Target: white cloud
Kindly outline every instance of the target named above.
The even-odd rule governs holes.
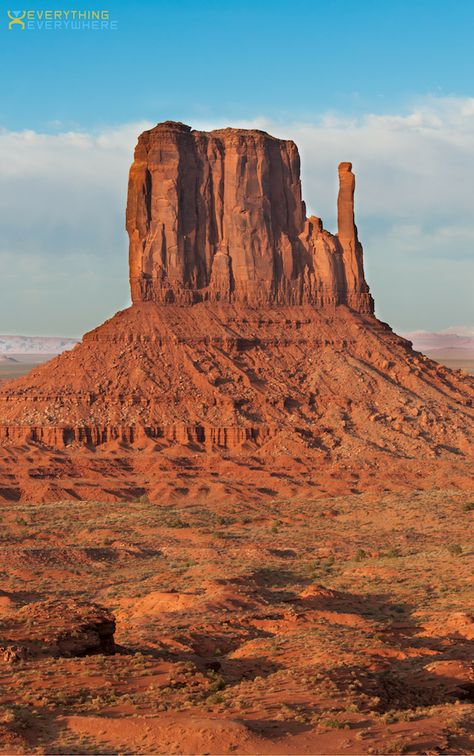
[[[472,215],[472,182],[474,170],[474,98],[425,98],[410,113],[403,115],[383,115],[367,114],[357,119],[327,114],[314,124],[291,123],[283,124],[274,123],[264,118],[248,121],[246,125],[270,130],[275,135],[294,139],[301,152],[305,198],[312,209],[333,219],[337,163],[347,159],[353,162],[358,181],[357,200],[360,213],[367,217],[373,216],[386,219],[405,218],[422,225],[425,219],[432,225],[436,218],[451,217],[470,219]]]
[[[94,133],[72,131],[56,134],[42,134],[29,130],[18,132],[0,130],[0,220],[2,228],[0,239],[0,326],[3,331],[37,334],[79,334],[98,323],[128,301],[127,268],[127,242],[124,227],[124,211],[128,169],[137,135],[151,124],[139,122]]]
[[[473,322],[473,314],[469,312],[473,286],[472,256],[474,245],[473,181],[474,169],[474,98],[429,98],[418,101],[409,112],[347,118],[336,113],[326,113],[315,123],[277,123],[263,118],[231,125],[262,128],[297,143],[302,157],[303,192],[309,211],[321,216],[330,230],[334,230],[337,187],[337,163],[351,159],[357,177],[356,210],[360,236],[364,244],[368,274],[381,317],[406,330],[420,328],[440,330],[456,322]],[[126,239],[124,225],[127,173],[138,133],[153,124],[138,122],[92,132],[75,130],[52,134],[0,130],[0,220],[2,227],[0,242],[0,331],[18,330],[18,323],[32,332],[54,332],[55,306],[60,309],[66,325],[62,332],[73,334],[93,325],[127,302]],[[191,124],[196,128],[215,128],[230,124],[217,121]]]

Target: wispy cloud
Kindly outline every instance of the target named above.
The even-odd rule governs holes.
[[[456,322],[470,323],[473,279],[474,220],[472,190],[474,170],[474,98],[428,98],[420,99],[407,113],[368,114],[356,119],[328,112],[312,123],[273,122],[263,117],[233,125],[263,128],[278,136],[294,139],[302,154],[303,192],[309,210],[321,216],[329,228],[334,230],[337,186],[337,164],[343,160],[352,160],[357,177],[356,209],[360,235],[365,246],[368,275],[381,316],[402,329],[440,330]],[[60,319],[62,333],[79,334],[127,302],[127,264],[124,219],[127,173],[138,133],[153,124],[137,122],[97,131],[66,130],[48,134],[0,130],[0,220],[3,230],[0,239],[0,330],[4,332],[57,333]],[[231,124],[216,121],[191,124],[196,128],[213,128]]]

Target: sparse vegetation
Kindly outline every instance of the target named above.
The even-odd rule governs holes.
[[[189,506],[144,502],[56,504],[33,508],[29,505],[1,509],[8,559],[1,567],[2,593],[15,606],[65,595],[102,603],[117,613],[117,655],[27,660],[2,668],[0,738],[3,731],[20,740],[19,751],[93,752],[141,750],[112,741],[107,720],[146,721],[161,717],[209,717],[252,722],[251,732],[269,739],[299,732],[350,743],[352,750],[375,753],[413,751],[427,738],[400,736],[396,728],[412,721],[439,721],[439,732],[454,738],[468,738],[461,723],[465,705],[456,703],[439,673],[435,685],[427,664],[450,662],[469,648],[455,617],[468,605],[469,552],[462,548],[447,559],[447,549],[462,542],[466,522],[444,514],[460,511],[459,494],[438,491],[402,496],[390,493],[376,502],[363,495],[304,501],[276,500],[262,507],[233,506],[231,512],[202,502]],[[66,728],[57,734],[47,724],[72,716],[101,718],[104,741],[80,736]],[[317,517],[318,511],[338,511],[337,529],[332,516]],[[428,656],[422,653],[426,637],[431,638]],[[406,651],[416,642],[418,655]]]

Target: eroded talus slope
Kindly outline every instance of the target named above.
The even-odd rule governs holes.
[[[296,434],[309,447],[318,446],[336,454],[370,445],[397,454],[412,456],[421,452],[466,454],[470,447],[469,433],[472,416],[472,382],[412,351],[409,344],[372,316],[358,314],[342,306],[324,314],[309,306],[260,309],[203,304],[187,308],[141,303],[129,308],[85,336],[81,345],[5,387],[0,395],[3,441],[39,440],[61,446],[84,440],[98,444],[114,439],[133,441],[142,436],[198,442],[231,449],[249,440],[260,446],[282,432]]]

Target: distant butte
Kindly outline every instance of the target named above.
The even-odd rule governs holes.
[[[332,494],[359,489],[381,491],[387,486],[468,485],[473,449],[473,380],[458,370],[453,372],[426,358],[374,316],[373,302],[363,271],[363,254],[354,219],[354,175],[349,161],[339,165],[338,235],[329,234],[318,217],[307,218],[301,192],[300,161],[296,144],[256,130],[222,129],[206,133],[169,120],[140,135],[129,177],[126,224],[130,239],[130,285],[133,305],[89,333],[75,348],[0,388],[0,498],[8,501],[69,499],[120,500],[145,494],[153,500],[206,495],[246,501],[278,495]]]

